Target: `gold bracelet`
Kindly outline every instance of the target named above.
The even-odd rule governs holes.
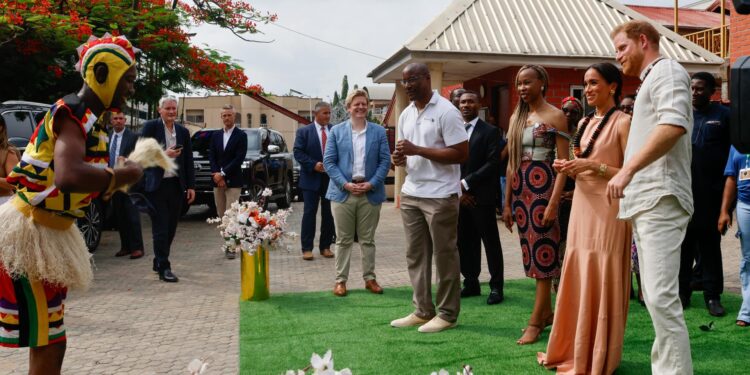
[[[608,167],[606,164],[602,163],[603,164],[600,164],[598,171],[598,175],[603,177],[604,175],[605,177]]]

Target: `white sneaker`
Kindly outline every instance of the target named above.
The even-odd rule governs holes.
[[[430,320],[420,318],[412,313],[407,316],[406,317],[394,320],[390,324],[391,326],[397,328],[409,327],[416,326],[420,326],[428,322]]]
[[[440,332],[447,329],[455,327],[457,324],[456,322],[452,323],[446,321],[437,316],[425,324],[418,328],[418,331],[422,333],[435,333]]]

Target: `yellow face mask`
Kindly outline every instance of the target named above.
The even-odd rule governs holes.
[[[135,54],[136,50],[125,37],[117,36],[113,37],[106,34],[101,38],[91,37],[88,42],[78,48],[80,60],[77,66],[80,71],[84,81],[95,93],[100,99],[105,108],[109,108],[118,85],[121,78],[128,69],[135,64]],[[105,64],[108,69],[108,74],[106,80],[101,83],[97,82],[94,72],[94,67],[101,63]]]

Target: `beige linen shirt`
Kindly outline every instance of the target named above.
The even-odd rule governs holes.
[[[690,216],[693,212],[693,203],[691,185],[691,135],[693,128],[693,113],[691,99],[690,77],[685,69],[676,61],[669,59],[663,59],[651,64],[641,73],[642,84],[635,101],[633,115],[624,159],[626,163],[645,146],[654,129],[661,125],[671,125],[684,127],[687,131],[666,154],[636,173],[624,192],[625,197],[620,200],[619,219],[629,219],[643,211],[653,208],[662,197],[672,195],[676,197],[680,205]],[[648,68],[652,67],[647,77]]]

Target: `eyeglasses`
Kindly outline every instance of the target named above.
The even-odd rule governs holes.
[[[631,111],[631,113],[633,109],[633,105],[622,105],[618,108],[621,110],[626,112]]]
[[[407,86],[407,84],[413,84],[415,83],[423,77],[422,75],[415,75],[417,76],[413,76],[407,79],[403,79],[399,81],[403,86]]]
[[[579,112],[579,110],[577,109],[565,108],[561,108],[562,112],[566,114],[569,113],[574,113],[578,114]]]

